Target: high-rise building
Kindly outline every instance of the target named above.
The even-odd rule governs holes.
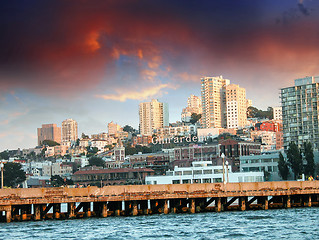
[[[234,84],[230,84],[226,86],[226,108],[227,124],[227,128],[244,128],[247,123],[247,107],[246,90],[243,88],[239,87],[239,85]]]
[[[76,121],[72,119],[67,119],[62,122],[62,144],[65,145],[69,145],[73,142],[77,142],[76,141],[78,138],[78,125]]]
[[[184,122],[189,122],[191,118],[191,115],[194,113],[198,114],[202,114],[202,103],[200,97],[196,96],[192,94],[188,99],[187,103],[187,107],[182,110],[181,119]]]
[[[282,120],[282,107],[273,107],[273,119],[276,120]]]
[[[57,127],[57,125],[55,124],[42,124],[42,128],[38,128],[37,130],[38,140],[38,145],[40,146],[43,142],[45,140],[49,140],[54,141],[60,144],[61,142],[61,127]]]
[[[139,122],[140,134],[145,135],[152,135],[154,129],[161,128],[169,125],[169,121],[168,104],[166,103],[162,103],[155,99],[152,99],[151,102],[144,102],[139,104]]]
[[[230,80],[225,79],[221,76],[216,77],[205,77],[201,78],[201,85],[202,107],[203,110],[202,115],[202,123],[204,128],[227,128],[226,109],[226,100],[225,87],[230,84]]]
[[[295,142],[299,147],[303,147],[303,143],[307,141],[311,142],[313,144],[313,148],[318,150],[319,146],[318,108],[319,92],[319,76],[315,77],[308,77],[297,79],[295,81],[295,85],[291,87],[282,88],[281,91],[282,115],[283,125],[283,130],[284,148],[287,149],[290,142]]]

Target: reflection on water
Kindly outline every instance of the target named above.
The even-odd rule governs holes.
[[[118,239],[199,239],[203,240],[208,239],[310,239],[312,240],[319,239],[319,227],[318,220],[319,208],[301,208],[299,209],[289,209],[258,211],[234,212],[211,213],[189,214],[176,214],[129,217],[119,217],[97,218],[69,220],[49,220],[37,222],[24,222],[0,223],[0,239]]]

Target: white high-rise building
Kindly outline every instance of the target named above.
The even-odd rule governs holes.
[[[76,141],[78,138],[78,125],[76,121],[72,119],[67,119],[62,122],[62,144],[65,145],[71,145],[72,142],[76,142]]]
[[[168,104],[166,103],[162,103],[155,99],[152,99],[151,102],[144,102],[139,104],[139,122],[140,134],[145,135],[152,135],[154,129],[162,128],[169,125],[169,121]]]
[[[276,120],[282,120],[282,107],[273,107],[273,119]]]
[[[202,123],[204,128],[227,128],[226,115],[226,102],[225,87],[230,84],[230,80],[225,79],[221,76],[216,77],[205,77],[201,78],[201,85],[202,107],[203,111],[202,112]]]

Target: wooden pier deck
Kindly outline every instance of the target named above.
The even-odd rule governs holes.
[[[0,189],[0,220],[4,222],[32,220],[77,218],[86,217],[98,217],[140,215],[163,213],[181,213],[185,212],[192,213],[210,211],[221,212],[219,211],[263,209],[319,206],[319,181],[285,181],[280,182],[229,183],[185,184],[153,185],[129,185],[97,187],[77,188],[62,187],[58,188],[10,189]],[[67,209],[65,212],[61,211],[61,204],[67,205]]]

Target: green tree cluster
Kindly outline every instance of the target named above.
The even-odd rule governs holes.
[[[60,144],[52,140],[44,140],[43,142],[42,140],[42,145],[46,145],[50,147],[56,146],[60,145]]]
[[[279,155],[278,168],[279,174],[283,180],[287,180],[290,173],[289,172],[289,166],[287,162],[285,161],[284,157],[281,152]]]
[[[89,159],[89,165],[92,166],[99,166],[103,167],[105,166],[105,162],[102,158],[94,156],[90,158]]]
[[[98,148],[96,147],[92,147],[88,146],[87,148],[86,146],[87,154],[88,157],[93,156],[98,152]]]
[[[22,166],[20,163],[16,163],[8,162],[4,164],[4,186],[11,187],[15,187],[19,184],[26,180],[26,175],[24,171],[22,170]]]
[[[194,124],[200,120],[202,115],[200,114],[192,113],[191,116],[190,123]]]
[[[136,130],[132,127],[128,125],[126,125],[123,127],[123,131],[130,133],[134,133],[138,131]]]
[[[125,155],[131,155],[139,153],[137,152],[147,153],[151,153],[152,151],[152,149],[146,146],[137,145],[134,147],[130,146],[126,146],[125,149]]]
[[[300,150],[298,146],[293,142],[291,142],[288,149],[287,153],[288,163],[294,174],[294,179],[296,179],[303,173],[307,176],[314,176],[315,171],[315,167],[313,150],[312,145],[309,141],[304,143],[303,150]],[[306,164],[304,166],[303,162],[305,160]]]
[[[287,156],[290,168],[291,168],[294,174],[294,179],[297,179],[299,176],[303,171],[303,167],[302,156],[300,151],[298,147],[295,143],[296,142],[290,142],[289,147],[287,152]]]
[[[247,108],[247,117],[250,118],[264,118],[273,119],[273,108],[268,106],[267,111],[264,111],[252,106],[251,106]]]
[[[315,170],[314,156],[313,151],[312,144],[310,142],[306,142],[305,144],[304,142],[304,155],[306,162],[305,169],[304,167],[304,172],[306,176],[314,176]]]
[[[0,153],[0,159],[8,160],[9,158],[9,153],[6,151],[4,151]]]

